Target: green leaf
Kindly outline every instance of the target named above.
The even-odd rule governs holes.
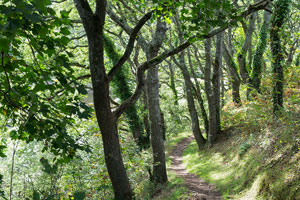
[[[40,200],[40,195],[35,189],[33,192],[33,200]]]
[[[62,27],[64,28],[61,28],[60,32],[64,35],[70,35],[71,33],[66,27]]]
[[[0,38],[0,51],[2,51],[7,52],[9,49],[10,41],[8,39],[4,38]]]
[[[76,191],[74,195],[74,200],[84,200],[85,198],[85,191]]]
[[[0,145],[0,157],[6,157],[5,153],[4,155],[4,149],[7,147],[3,145]]]
[[[88,93],[85,87],[83,86],[85,85],[79,85],[77,88],[78,92],[83,95],[89,94]]]

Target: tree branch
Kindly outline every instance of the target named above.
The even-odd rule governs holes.
[[[93,14],[93,13],[88,2],[89,1],[83,0],[74,0],[74,3],[80,15],[81,19],[87,22],[88,22],[88,18],[90,18]]]
[[[151,11],[149,12],[143,16],[135,27],[132,31],[130,35],[130,38],[125,51],[123,55],[110,71],[109,70],[108,77],[108,81],[110,81],[116,73],[122,66],[130,56],[132,52],[134,47],[134,43],[137,37],[138,33],[145,23],[151,18],[152,14],[155,11]]]
[[[70,63],[71,66],[74,66],[85,69],[88,69],[88,66],[75,62],[74,63]]]
[[[210,32],[211,33],[201,35],[197,37],[194,36],[190,38],[185,42],[179,46],[172,50],[163,52],[163,53],[150,60],[145,62],[137,68],[137,85],[135,91],[131,97],[130,97],[121,104],[117,109],[113,111],[114,116],[115,114],[116,119],[120,117],[121,114],[135,103],[141,94],[142,92],[143,87],[145,83],[144,76],[144,72],[151,67],[159,64],[165,59],[178,53],[182,51],[188,47],[193,43],[189,42],[191,41],[195,38],[201,39],[210,38],[223,31],[229,27],[232,23],[236,21],[237,20],[231,20],[226,27],[224,27],[218,28]],[[265,8],[266,5],[268,5],[268,0],[264,0],[262,1],[257,3],[249,7],[249,9],[245,11],[239,16],[244,17],[245,17],[251,14],[252,13]]]
[[[91,74],[85,74],[87,75],[83,75],[76,78],[76,80],[78,80],[87,79],[91,77]]]
[[[129,36],[133,30],[132,29],[129,25],[116,15],[111,9],[110,7],[108,10],[107,8],[107,13],[113,21],[117,24],[118,24]],[[139,44],[143,49],[146,53],[148,45],[146,40],[141,36],[143,35],[139,35],[139,38],[138,36],[137,40]]]
[[[155,66],[159,64],[165,59],[180,52],[186,48],[192,43],[188,41],[174,49],[170,51],[166,51],[160,55],[150,60],[145,62],[137,68],[137,85],[134,94],[122,103],[114,112],[116,118],[119,118],[122,113],[128,108],[130,107],[136,102],[140,95],[142,91],[142,89],[145,83],[144,80],[144,72],[152,66]]]

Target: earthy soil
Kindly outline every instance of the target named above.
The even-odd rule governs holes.
[[[171,170],[175,171],[180,177],[184,179],[184,183],[185,185],[189,190],[192,194],[192,196],[188,199],[193,200],[221,200],[222,198],[221,194],[216,189],[214,186],[206,182],[205,182],[199,177],[197,175],[188,173],[185,168],[182,162],[183,158],[182,157],[183,152],[191,141],[195,138],[191,137],[190,137],[184,139],[175,146],[172,151],[170,156],[172,163]]]

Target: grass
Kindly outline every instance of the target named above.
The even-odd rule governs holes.
[[[157,200],[165,200],[184,199],[189,199],[190,195],[188,190],[184,185],[184,180],[178,176],[177,176],[175,172],[168,170],[168,178],[169,180],[167,185],[160,189],[158,190],[161,192],[152,199]],[[183,139],[189,136],[189,133],[185,132],[179,134],[174,136],[174,135],[168,138],[166,144],[166,152],[167,168],[169,169],[171,165],[171,160],[169,156],[171,152],[173,147],[177,144]]]
[[[294,116],[287,112],[288,116],[283,116],[279,121],[275,122],[267,116],[269,112],[263,110],[264,108],[256,104],[254,108],[248,105],[247,110],[241,108],[232,115],[227,114],[224,120],[233,121],[229,118],[234,118],[235,122],[240,122],[233,128],[223,132],[216,144],[211,148],[207,148],[199,152],[195,141],[192,142],[184,152],[184,163],[188,171],[198,175],[206,181],[215,184],[222,194],[224,199],[243,199],[247,200],[256,199],[272,199],[276,200],[291,199],[300,199],[300,144],[299,123],[296,119],[300,117]],[[260,112],[255,112],[257,108]]]

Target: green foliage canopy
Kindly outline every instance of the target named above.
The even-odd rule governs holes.
[[[85,119],[89,117],[91,110],[88,106],[81,101],[81,96],[87,93],[85,86],[79,83],[74,76],[74,71],[69,64],[69,58],[73,57],[72,53],[67,50],[66,47],[70,40],[67,36],[72,33],[68,30],[71,24],[68,17],[69,11],[62,10],[58,13],[52,8],[50,0],[4,0],[0,7],[0,50],[1,54],[0,73],[0,113],[5,119],[4,131],[8,132],[11,138],[24,140],[28,142],[35,140],[44,141],[44,151],[49,150],[55,155],[60,157],[63,160],[68,160],[75,156],[76,149],[87,149],[74,138],[68,135],[66,127],[68,125],[72,126],[74,116]]]

